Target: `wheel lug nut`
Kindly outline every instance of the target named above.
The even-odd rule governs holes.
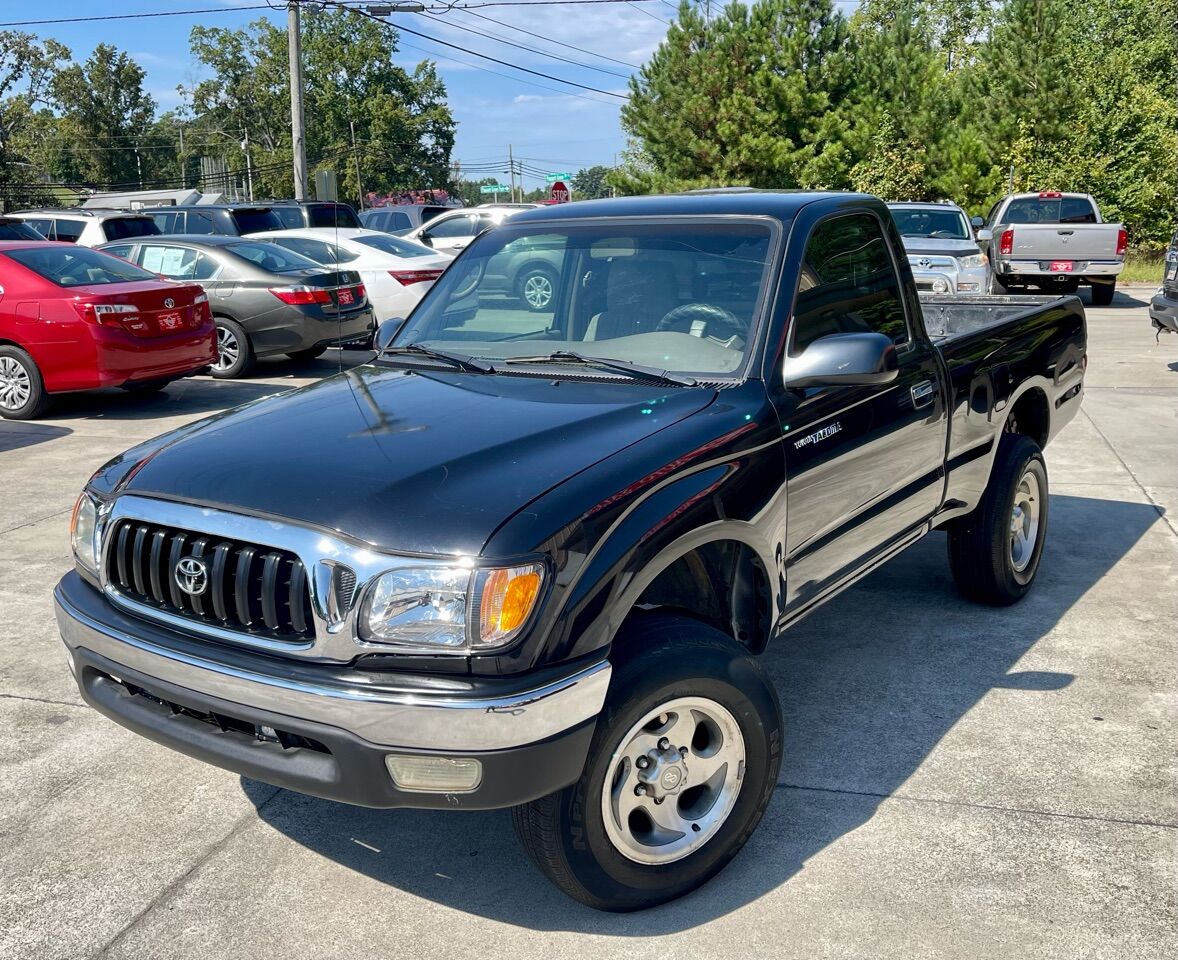
[[[686,746],[682,746],[679,751],[680,755],[685,758],[688,754],[688,749]]]
[[[665,798],[658,797],[654,799],[654,803],[657,805],[661,805],[664,801]]]
[[[646,785],[640,784],[635,787],[635,796],[644,796],[647,794],[647,790]]]
[[[636,766],[640,769],[647,769],[650,764],[649,758],[643,756],[636,759]]]
[[[664,737],[659,740],[658,745],[659,750],[664,751],[668,749],[670,745],[670,742],[668,738]]]

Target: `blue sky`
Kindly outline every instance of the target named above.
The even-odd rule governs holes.
[[[446,83],[450,107],[458,123],[455,159],[471,165],[506,160],[508,144],[532,166],[556,172],[599,163],[610,166],[625,144],[618,123],[619,100],[517,72],[403,33],[396,60],[410,70],[421,59],[434,59]],[[652,0],[648,3],[583,6],[491,6],[477,12],[500,23],[496,24],[456,10],[441,16],[396,14],[393,21],[511,63],[605,90],[624,94],[631,68],[619,63],[642,64],[659,44],[676,9],[672,0]],[[192,24],[238,27],[264,15],[285,22],[285,11],[235,10],[264,0],[122,0],[116,5],[84,0],[48,0],[37,5],[18,0],[0,0],[3,21],[223,7],[222,13],[140,20],[14,27],[65,42],[82,61],[99,41],[112,43],[131,54],[147,72],[146,85],[164,111],[180,103],[176,88],[201,77],[189,54],[187,39]],[[558,61],[496,42],[489,33],[600,68],[592,69]],[[501,25],[506,23],[613,59],[605,59],[554,45]]]

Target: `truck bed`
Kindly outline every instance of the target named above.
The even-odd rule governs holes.
[[[949,296],[921,295],[920,299],[926,329],[930,338],[940,346],[967,336],[1028,318],[1032,315],[1042,313],[1046,308],[1061,305],[1071,297],[1065,296]]]

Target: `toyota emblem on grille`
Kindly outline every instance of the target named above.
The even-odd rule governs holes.
[[[926,270],[930,268],[931,264],[931,260],[926,257],[918,260],[918,264],[921,268]]]
[[[165,308],[170,309],[175,308],[175,303],[174,299],[169,297],[163,301]]]
[[[194,557],[185,557],[178,561],[174,570],[174,578],[180,590],[191,596],[198,596],[204,593],[208,586],[208,570],[206,564],[201,560]]]

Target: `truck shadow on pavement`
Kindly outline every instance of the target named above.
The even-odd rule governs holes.
[[[1051,497],[1051,531],[1035,590],[1019,605],[1001,610],[970,605],[956,594],[947,566],[944,534],[932,535],[800,623],[764,656],[783,703],[786,743],[778,788],[760,829],[733,863],[700,891],[660,908],[626,916],[595,912],[564,897],[534,869],[516,843],[507,811],[461,813],[367,810],[302,796],[243,779],[241,784],[264,822],[304,847],[400,891],[479,916],[536,930],[566,930],[620,936],[643,936],[684,931],[741,908],[786,883],[826,847],[870,820],[882,802],[904,786],[950,729],[993,689],[1015,690],[1025,697],[1048,697],[1072,683],[1071,673],[1017,670],[1017,664],[1162,516],[1153,505],[1059,495]],[[361,909],[370,919],[396,911],[395,903],[366,902]],[[998,757],[1006,748],[996,736],[992,749]],[[1004,769],[997,760],[985,769]]]

